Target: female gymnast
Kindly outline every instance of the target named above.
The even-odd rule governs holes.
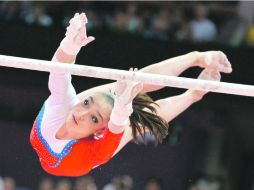
[[[199,101],[208,92],[189,90],[180,95],[154,101],[145,93],[157,90],[163,87],[138,83],[130,81],[121,81],[89,89],[77,95],[74,88],[71,83],[71,74],[55,73],[51,72],[49,78],[48,86],[51,93],[41,109],[34,123],[30,136],[30,141],[33,147],[37,152],[41,165],[45,171],[53,175],[62,176],[80,176],[85,174],[94,168],[106,162],[129,142],[133,139],[136,140],[138,136],[145,138],[145,133],[149,132],[154,136],[157,143],[162,141],[168,134],[169,122],[195,102]],[[177,76],[187,69],[193,66],[197,66],[205,68],[197,78],[207,80],[220,80],[220,72],[229,73],[232,71],[231,65],[224,54],[218,51],[210,51],[208,52],[193,52],[145,67],[137,72],[144,72]],[[87,19],[84,13],[80,14],[76,13],[67,28],[66,35],[53,57],[52,61],[72,64],[81,48],[94,40],[94,37],[87,37],[85,25],[87,23]],[[137,69],[131,69],[134,73]]]

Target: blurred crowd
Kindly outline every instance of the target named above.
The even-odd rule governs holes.
[[[59,1],[51,2],[21,1],[4,1],[0,3],[0,21],[5,22],[22,23],[30,25],[37,25],[45,27],[66,27],[70,18],[77,12],[86,12],[89,22],[87,26],[88,30],[106,28],[114,31],[131,33],[151,39],[158,39],[164,41],[189,41],[197,43],[208,42],[213,42],[231,45],[231,46],[248,45],[254,45],[254,24],[253,20],[254,12],[254,2],[248,1],[201,2],[197,1],[191,2],[134,2],[91,2],[87,1],[73,2],[64,2]]]
[[[60,178],[56,181],[49,177],[42,178],[39,182],[36,188],[36,190],[99,190],[97,186],[93,177],[86,175],[88,176],[85,176],[73,179],[64,178]],[[133,178],[127,175],[121,175],[123,176],[119,176],[113,177],[111,181],[102,188],[102,190],[134,190],[134,183]],[[16,184],[15,179],[11,177],[5,177],[1,178],[0,176],[0,190],[32,190],[32,188],[28,187],[21,187]],[[149,178],[144,184],[142,190],[162,190],[162,185],[161,180],[154,178]]]
[[[67,178],[59,178],[56,182],[53,178],[47,177],[41,178],[36,187],[35,190],[99,190],[93,177],[88,175],[80,177],[71,179]],[[101,190],[166,190],[170,188],[164,187],[161,179],[152,177],[147,179],[143,184],[142,187],[136,187],[133,178],[127,175],[123,175],[121,176],[117,176],[112,178],[110,182],[102,187]],[[196,180],[189,185],[186,190],[218,190],[223,189],[221,180],[219,179],[208,177],[201,177]],[[0,190],[30,190],[34,189],[30,187],[22,187],[15,183],[15,179],[11,177],[0,177]],[[251,189],[252,190],[254,189],[254,182]]]

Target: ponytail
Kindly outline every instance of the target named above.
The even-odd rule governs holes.
[[[169,127],[168,123],[164,119],[157,115],[156,111],[156,107],[160,106],[154,102],[147,94],[139,94],[133,99],[132,103],[133,111],[129,118],[130,120],[130,126],[132,129],[132,135],[135,142],[137,142],[138,136],[140,136],[145,144],[146,142],[146,132],[149,131],[151,135],[153,135],[155,140],[155,144],[162,143],[163,139],[168,135],[168,131]],[[99,93],[104,96],[109,104],[113,107],[114,101],[114,97],[112,93],[107,93],[101,92],[103,93]]]
[[[168,135],[168,131],[169,125],[164,119],[157,115],[156,110],[156,106],[159,107],[147,94],[138,94],[133,100],[133,112],[130,117],[130,125],[132,129],[132,134],[135,142],[137,142],[137,137],[140,135],[144,143],[146,143],[145,136],[146,138],[146,134],[147,128],[150,133],[150,134],[154,136],[156,145],[159,143],[162,143],[163,139]]]

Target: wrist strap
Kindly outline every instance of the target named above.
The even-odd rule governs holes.
[[[128,105],[122,106],[118,105],[116,101],[113,108],[113,109],[110,116],[110,121],[116,125],[122,126],[123,125],[128,125],[129,121],[129,117],[132,113],[133,111],[132,107],[132,103],[131,101]]]
[[[63,51],[67,54],[72,55],[77,55],[81,48],[80,45],[77,45],[75,44],[66,37],[61,41],[60,46],[60,47],[62,50]]]

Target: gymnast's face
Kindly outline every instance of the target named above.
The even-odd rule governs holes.
[[[73,139],[77,139],[84,138],[96,133],[102,132],[107,124],[109,120],[112,109],[112,105],[110,105],[104,95],[100,94],[94,94],[92,95],[87,97],[81,102],[74,107],[73,108],[70,112],[67,118],[66,123],[66,129],[69,137]]]

